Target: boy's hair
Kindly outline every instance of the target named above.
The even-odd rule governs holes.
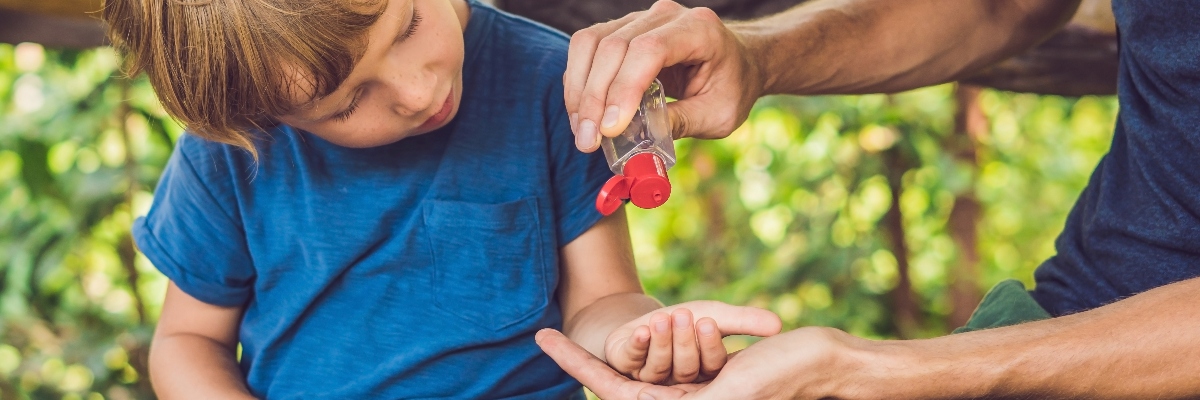
[[[102,15],[108,26],[108,36],[115,47],[124,55],[128,75],[146,72],[159,99],[169,114],[180,120],[189,131],[202,138],[244,148],[257,157],[251,131],[275,125],[271,116],[295,112],[297,98],[304,101],[329,94],[341,84],[360,58],[365,47],[366,30],[379,18],[388,0],[106,0]]]

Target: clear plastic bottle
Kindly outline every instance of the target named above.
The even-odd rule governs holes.
[[[661,83],[656,79],[644,93],[638,111],[622,134],[612,138],[604,137],[601,142],[601,148],[615,176],[606,183],[597,199],[597,209],[605,215],[611,214],[627,199],[640,208],[654,208],[666,202],[670,195],[671,187],[666,171],[675,164],[676,159],[664,95]]]

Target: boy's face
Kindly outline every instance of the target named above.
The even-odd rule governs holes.
[[[362,57],[342,84],[329,95],[311,100],[292,114],[277,117],[281,122],[309,132],[340,146],[362,148],[389,144],[407,137],[423,134],[444,126],[455,116],[460,102],[462,81],[461,73],[464,54],[463,32],[470,10],[464,0],[387,0],[385,11],[368,31],[367,44]]]

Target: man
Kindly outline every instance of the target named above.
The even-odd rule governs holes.
[[[1102,159],[1056,242],[1058,254],[1040,265],[1032,293],[1013,283],[1002,284],[986,297],[968,327],[982,330],[926,340],[869,341],[829,328],[803,328],[765,339],[732,357],[717,377],[708,383],[668,387],[628,381],[554,331],[539,332],[538,343],[565,369],[605,399],[753,398],[1200,398],[1200,267],[1200,102],[1200,5],[1192,2],[1113,0],[1120,35],[1119,116],[1110,153]],[[753,22],[723,24],[712,11],[661,1],[649,10],[580,31],[573,36],[565,79],[566,101],[580,150],[594,152],[600,135],[617,135],[631,118],[642,90],[658,75],[678,102],[668,107],[677,137],[723,138],[745,120],[754,101],[761,95],[894,92],[957,79],[1036,44],[1063,25],[1078,7],[1078,0],[844,0],[814,2]]]

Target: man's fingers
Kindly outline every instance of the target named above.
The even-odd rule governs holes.
[[[593,94],[584,96],[585,105],[581,109],[590,111],[592,106],[604,113],[599,118],[601,134],[610,138],[619,135],[625,128],[637,110],[642,94],[662,67],[662,64],[640,72],[642,79],[632,84],[624,84],[621,90],[613,91],[621,78],[620,73],[626,69],[626,64],[635,61],[631,57],[644,57],[644,43],[648,36],[658,38],[650,33],[660,31],[665,27],[676,24],[677,15],[686,9],[682,6],[671,1],[661,1],[656,3],[639,18],[630,22],[613,33],[611,37],[614,41],[619,41],[622,45],[621,63],[616,65],[617,69],[611,70],[611,75],[607,75],[603,86],[592,86],[589,80],[589,91],[596,90]],[[595,98],[604,101],[598,104],[586,104],[587,100]],[[624,97],[612,98],[614,94],[626,95]],[[660,58],[658,54],[651,53],[651,57]]]
[[[727,360],[727,351],[721,339],[721,334],[715,321],[711,318],[702,318],[696,322],[696,329],[697,339],[700,350],[700,373],[701,379],[710,379],[715,376],[724,366]]]
[[[638,57],[648,56],[661,60],[661,54],[645,54],[647,50],[662,51],[657,49],[647,49],[643,43],[658,41],[654,38],[643,38],[647,33],[659,30],[664,26],[677,25],[678,16],[690,11],[673,1],[659,1],[646,11],[628,15],[620,20],[595,26],[576,33],[573,37],[568,59],[568,69],[564,77],[565,99],[569,115],[575,120],[576,145],[581,151],[590,152],[598,146],[601,135],[612,137],[621,133],[636,112],[641,94],[664,65],[642,64],[638,74],[642,78],[624,85],[618,92],[623,96],[616,102],[609,99],[615,79],[630,59],[632,48],[643,48],[636,53]],[[685,30],[675,27],[678,36],[695,36]]]
[[[599,137],[595,119],[587,119],[586,130],[581,128],[581,123],[585,118],[580,117],[580,104],[588,84],[589,76],[595,73],[593,63],[596,59],[596,53],[602,40],[609,36],[618,29],[637,18],[639,13],[632,13],[620,19],[595,25],[581,30],[572,35],[568,51],[567,66],[563,76],[564,94],[564,103],[571,122],[571,129],[576,138],[576,146],[580,151],[591,152],[599,147]],[[603,58],[601,63],[613,61]],[[614,60],[619,65],[620,60]]]
[[[578,105],[591,70],[596,50],[600,41],[637,17],[641,13],[631,13],[619,19],[594,25],[590,27],[579,30],[571,36],[566,67],[563,78],[565,105],[569,115],[578,112]]]
[[[619,352],[609,359],[609,363],[616,370],[624,374],[632,376],[644,366],[650,347],[650,339],[651,335],[649,327],[643,325],[638,327],[634,331],[619,348]]]
[[[648,385],[641,389],[637,398],[639,400],[667,400],[690,399],[694,397],[693,393],[703,386],[697,385],[676,385],[670,386]]]
[[[606,364],[556,330],[547,328],[539,331],[535,336],[536,343],[565,371],[602,398],[607,399],[635,399],[641,389],[649,385],[644,383],[632,381],[613,370]]]
[[[671,2],[661,2],[655,4],[650,10],[642,12],[599,41],[594,53],[590,71],[583,92],[580,97],[577,112],[580,123],[579,134],[590,135],[595,127],[597,143],[602,131],[606,136],[613,137],[620,133],[628,122],[636,108],[636,102],[633,110],[623,111],[609,101],[608,96],[611,86],[627,59],[630,46],[640,41],[643,34],[655,29],[673,18],[672,14],[683,7]],[[584,138],[578,138],[577,147],[589,144]],[[619,121],[622,128],[614,131]],[[642,88],[642,92],[648,86],[648,82]],[[657,74],[657,70],[650,73]]]
[[[690,383],[695,381],[698,377],[700,369],[699,351],[696,339],[696,333],[692,321],[692,313],[686,309],[678,309],[672,312],[673,326],[673,354],[672,377],[677,383]]]
[[[649,353],[645,364],[636,376],[638,380],[652,383],[665,381],[670,375],[672,367],[672,337],[670,316],[665,313],[655,313],[650,320],[651,337]]]
[[[608,89],[607,98],[607,107],[615,106],[619,111],[618,125],[603,128],[602,133],[606,136],[615,136],[621,133],[637,111],[643,93],[653,80],[664,68],[683,63],[698,63],[712,60],[714,42],[704,39],[712,35],[706,35],[697,22],[697,17],[706,20],[710,18],[719,25],[720,21],[712,11],[706,8],[694,8],[675,14],[671,21],[638,36],[630,41],[625,59]]]

